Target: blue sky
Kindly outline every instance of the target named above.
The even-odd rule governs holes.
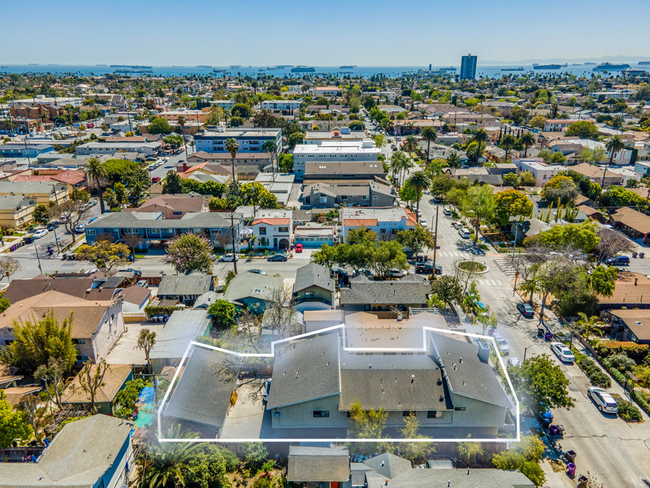
[[[205,64],[219,66],[237,64],[257,66],[279,64],[390,66],[458,65],[461,55],[470,52],[479,56],[479,61],[562,60],[625,56],[641,59],[650,58],[650,37],[646,32],[650,9],[649,0],[626,0],[622,2],[599,0],[549,0],[538,2],[527,0],[410,0],[398,2],[379,0],[331,0],[324,2],[285,0],[249,1],[91,0],[3,1],[2,12],[5,21],[0,32],[0,64],[54,63],[63,64],[144,64],[161,66]]]

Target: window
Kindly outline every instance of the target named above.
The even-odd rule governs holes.
[[[369,198],[369,196],[367,195],[363,195],[362,198],[364,200],[368,200]],[[377,197],[372,197],[375,198]]]
[[[382,228],[381,230],[380,228],[380,234],[384,234],[386,233],[386,229]]]
[[[316,295],[312,292],[306,292],[305,294],[305,298],[314,298],[315,296]]]
[[[86,231],[88,235],[95,235],[95,230],[91,229],[87,229]]]
[[[455,409],[453,410],[458,411],[465,411],[466,409],[466,407],[455,407]]]
[[[313,418],[329,418],[329,411],[313,411]]]
[[[378,198],[378,196],[374,195],[373,196],[373,200],[379,199]]]
[[[411,413],[411,411],[403,411],[403,417],[408,417]],[[415,412],[413,412],[414,414],[415,416]]]
[[[221,229],[211,229],[211,234],[216,235],[220,235],[222,233]]]
[[[263,235],[264,237],[266,234],[266,227],[260,227],[259,231],[259,235]]]
[[[279,227],[278,230],[281,233],[287,233],[289,232],[288,227]]]
[[[85,344],[86,342],[84,338],[78,338],[76,339],[72,339],[72,343],[75,344]]]
[[[427,417],[428,419],[437,418],[443,418],[443,412],[433,411],[428,411],[427,413]]]
[[[341,200],[345,201],[346,199],[347,201],[347,195],[342,195],[340,196]]]
[[[173,215],[182,215],[182,212],[175,211],[174,210]]]

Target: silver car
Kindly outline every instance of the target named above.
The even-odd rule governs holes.
[[[601,413],[618,414],[618,405],[616,401],[611,394],[608,393],[605,389],[597,387],[590,387],[587,392],[587,396],[595,403]]]
[[[493,334],[493,338],[495,339],[497,345],[501,351],[504,355],[509,355],[510,350],[510,346],[508,345],[506,341],[501,334],[497,332]]]

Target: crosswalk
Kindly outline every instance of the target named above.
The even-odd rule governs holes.
[[[511,263],[509,257],[499,257],[494,260],[494,263],[503,273],[512,278],[514,278],[516,272]]]
[[[438,251],[436,255],[442,257],[457,258],[471,258],[477,256],[482,256],[485,254],[481,251],[471,250],[473,251]]]
[[[503,282],[501,280],[485,279],[476,279],[476,280],[479,285],[488,286],[503,286]]]

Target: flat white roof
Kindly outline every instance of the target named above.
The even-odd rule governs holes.
[[[355,153],[364,154],[380,154],[380,148],[370,147],[362,147],[363,141],[339,141],[343,143],[328,141],[324,141],[321,145],[311,144],[305,144],[297,145],[294,150],[294,155],[323,154],[334,154],[338,153],[343,154],[351,154]]]

